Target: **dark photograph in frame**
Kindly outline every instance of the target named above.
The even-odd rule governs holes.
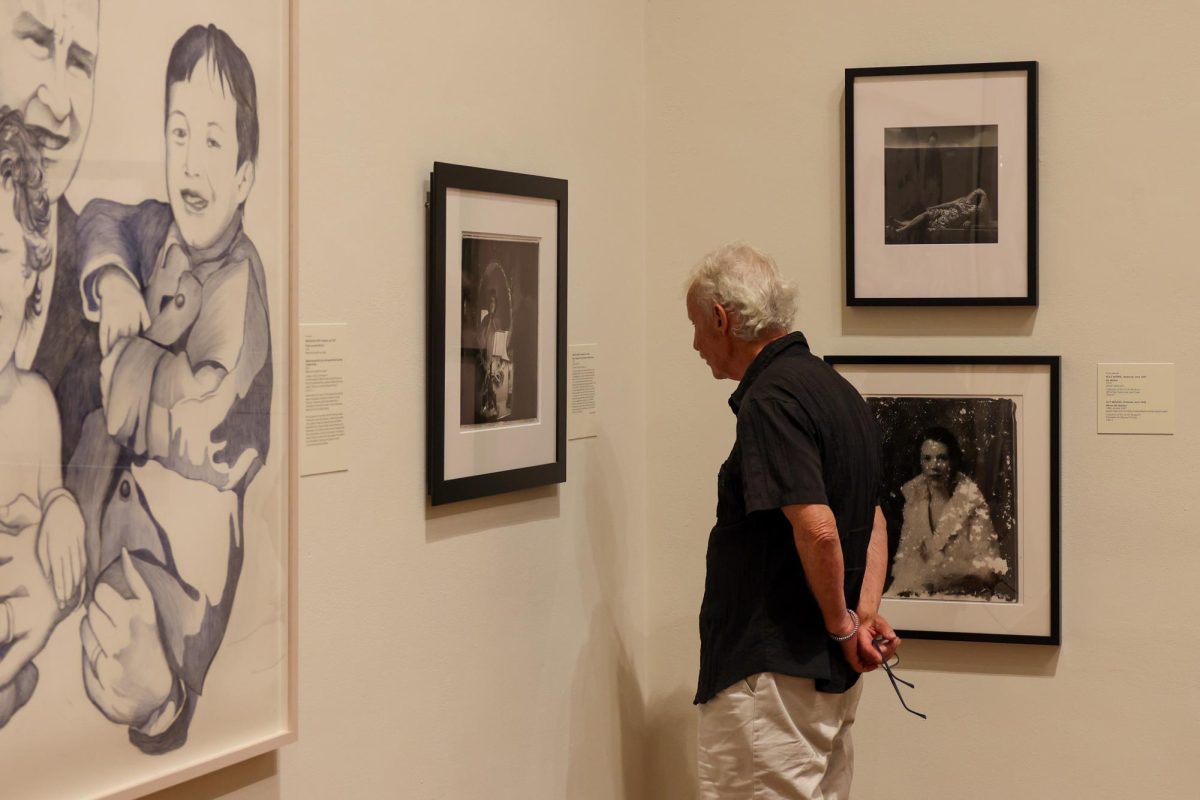
[[[853,306],[1036,306],[1038,301],[1037,242],[1037,62],[1027,61],[846,69],[845,94],[846,305]]]
[[[880,611],[903,636],[912,638],[1059,645],[1061,641],[1060,536],[1060,358],[1056,356],[959,356],[831,355],[825,359],[862,394],[878,422],[881,442],[880,504],[888,529],[888,573]]]
[[[463,235],[462,253],[461,420],[463,424],[492,424],[533,419],[537,416],[538,242],[496,239]]]
[[[555,178],[437,162],[430,177],[427,383],[427,482],[433,506],[563,482],[566,476],[567,181]]]
[[[890,578],[885,588],[885,596],[1012,603],[1018,600],[1016,407],[1012,399],[1001,397],[871,397],[867,400],[879,424],[884,476],[880,502],[888,522]]]
[[[884,158],[886,215],[885,240],[888,245],[927,244],[995,244],[999,237],[998,202],[998,125],[961,125],[957,126],[886,128]]]

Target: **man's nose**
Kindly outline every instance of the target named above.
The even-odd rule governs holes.
[[[36,96],[38,102],[47,108],[56,121],[61,122],[67,119],[71,111],[71,104],[68,94],[61,85],[60,77],[57,73],[51,77],[50,81],[39,86]]]

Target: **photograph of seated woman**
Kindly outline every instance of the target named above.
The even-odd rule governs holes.
[[[957,438],[946,427],[934,426],[921,433],[917,451],[920,473],[900,487],[904,501],[900,536],[892,566],[892,583],[885,594],[898,597],[951,597],[965,599],[1010,601],[1015,599],[1015,591],[1009,580],[1009,565],[1000,553],[999,541],[988,503],[974,480],[963,472],[963,454]]]

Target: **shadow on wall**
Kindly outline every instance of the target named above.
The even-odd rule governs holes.
[[[849,307],[843,305],[841,317],[843,335],[879,336],[892,335],[937,336],[1031,336],[1034,331],[1037,309],[1029,307]]]
[[[254,796],[281,798],[278,776],[278,752],[270,752],[168,789],[145,796],[144,800],[216,800],[254,784],[271,781],[258,788],[265,790],[264,794]]]
[[[994,643],[979,643],[908,639],[904,640],[901,652],[900,675],[906,671],[968,673],[972,674],[1051,677],[1056,674],[1060,650],[1058,647]]]
[[[572,683],[565,798],[576,800],[648,800],[655,795],[645,793],[645,727],[642,692],[629,652],[607,609],[601,604],[593,610],[587,642],[580,653]]]
[[[693,690],[689,688],[680,688],[669,694],[655,699],[648,705],[646,728],[649,790],[648,797],[654,800],[694,800],[697,790],[696,761],[696,734],[698,713],[692,704]]]
[[[612,484],[612,477],[625,478],[606,435],[573,444],[576,479],[583,481],[586,545],[577,549],[578,586],[584,594],[595,584],[597,599],[591,610],[588,638],[578,657],[571,693],[570,738],[568,746],[567,783],[564,797],[581,800],[616,798],[623,800],[648,800],[654,796],[645,794],[645,730],[644,697],[633,659],[626,645],[620,621],[630,622],[631,609],[620,601],[629,595],[631,575],[635,579],[642,573],[631,571],[627,532],[639,530],[623,517],[633,511],[622,502],[623,518],[616,519],[612,505],[625,499],[630,487]],[[636,633],[640,629],[635,620],[631,627]]]
[[[433,507],[426,498],[426,543],[433,543],[458,536],[486,532],[560,517],[560,505],[558,485],[540,487]]]

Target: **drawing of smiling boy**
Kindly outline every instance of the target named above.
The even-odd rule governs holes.
[[[78,230],[85,315],[100,323],[103,420],[98,444],[95,417],[88,420],[76,464],[115,463],[81,481],[80,500],[88,526],[88,561],[95,609],[108,615],[115,605],[144,602],[137,587],[150,594],[170,679],[164,679],[158,658],[120,659],[135,632],[108,633],[85,624],[80,632],[86,657],[84,680],[90,698],[111,720],[130,726],[130,741],[148,753],[164,752],[183,744],[194,706],[226,628],[242,563],[242,511],[244,491],[268,455],[272,373],[266,284],[260,256],[243,229],[243,208],[254,182],[258,143],[257,99],[253,72],[245,55],[225,32],[212,25],[192,27],[175,43],[167,67],[165,125],[167,203],[151,200],[132,206],[97,199],[82,212]]]

